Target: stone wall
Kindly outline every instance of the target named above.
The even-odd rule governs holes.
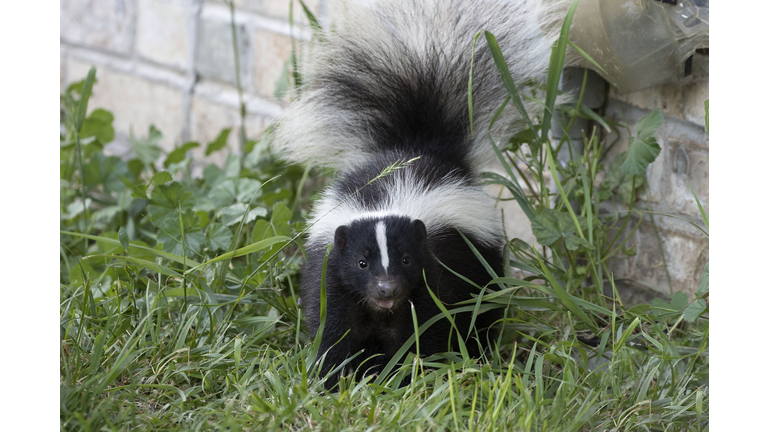
[[[709,260],[709,239],[685,220],[690,221],[705,229],[694,195],[709,215],[709,137],[705,131],[705,112],[704,103],[709,97],[709,55],[696,53],[693,58],[692,81],[684,86],[664,85],[628,94],[611,93],[606,116],[620,122],[626,121],[633,127],[637,120],[658,107],[664,116],[665,122],[656,133],[662,152],[646,173],[646,184],[636,204],[637,208],[678,217],[645,214],[643,223],[627,244],[636,246],[637,255],[613,260],[612,268],[617,278],[629,278],[641,281],[654,291],[670,294],[670,283],[673,291],[681,290],[692,295],[698,286],[705,266]],[[628,135],[623,130],[608,159],[628,148]],[[617,131],[604,138],[609,141],[617,138]],[[664,267],[664,260],[669,274],[669,280]]]
[[[119,152],[127,150],[128,136],[145,136],[152,123],[165,135],[160,145],[167,151],[186,141],[197,141],[204,145],[197,150],[201,156],[205,144],[213,140],[223,127],[239,127],[240,120],[230,10],[224,0],[60,0],[61,41],[61,90],[70,83],[83,79],[91,65],[98,67],[96,83],[89,108],[102,107],[114,112],[117,141],[109,150]],[[266,126],[281,111],[284,101],[275,95],[277,82],[283,74],[292,48],[292,35],[302,40],[309,37],[305,15],[294,1],[294,28],[289,23],[289,0],[236,0],[236,31],[239,51],[240,74],[247,114],[245,125],[248,138],[259,137]],[[304,3],[319,17],[325,9],[324,0],[308,0]],[[231,133],[228,142],[231,149],[237,151],[237,133]]]
[[[238,128],[240,120],[229,8],[223,0],[60,0],[61,43],[61,88],[84,78],[90,65],[99,69],[90,107],[104,107],[115,114],[116,141],[108,151],[121,154],[128,150],[127,139],[130,135],[145,136],[152,123],[165,134],[160,146],[168,150],[187,141],[197,141],[204,145],[196,149],[200,158],[205,144],[214,139],[223,127]],[[700,222],[698,209],[688,184],[692,187],[704,207],[708,212],[709,190],[708,136],[704,132],[704,102],[708,97],[708,56],[697,54],[694,59],[693,82],[681,87],[666,85],[625,95],[611,92],[607,115],[617,121],[626,121],[632,125],[651,110],[659,107],[667,120],[657,133],[662,152],[647,174],[647,185],[637,207]],[[240,72],[247,114],[245,125],[248,138],[257,138],[285,104],[277,90],[292,48],[292,36],[304,41],[310,36],[299,3],[294,0],[293,17],[299,26],[291,26],[289,20],[289,0],[236,0],[236,31],[240,56]],[[653,291],[669,294],[670,288],[691,293],[695,290],[708,257],[708,240],[685,221],[669,217],[646,215],[642,224],[627,244],[636,248],[637,255],[616,259],[611,266],[616,278],[638,280]],[[326,25],[339,11],[341,0],[306,0],[305,5]],[[628,147],[627,134],[614,132],[606,140],[618,139],[609,158]],[[507,223],[508,233],[531,240],[529,227]],[[231,133],[228,144],[232,151],[237,151],[237,133]]]

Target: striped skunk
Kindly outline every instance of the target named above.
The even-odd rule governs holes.
[[[468,95],[473,37],[481,29],[495,34],[519,91],[531,95],[545,73],[554,37],[541,30],[557,26],[556,16],[539,1],[527,0],[408,0],[394,2],[381,1],[371,7],[351,6],[339,26],[324,33],[313,46],[299,96],[278,120],[273,135],[273,146],[291,161],[335,169],[341,174],[315,205],[306,246],[307,260],[302,272],[301,297],[310,333],[314,336],[320,324],[321,278],[327,245],[333,245],[327,260],[327,315],[319,353],[325,355],[321,377],[362,350],[341,372],[378,373],[413,333],[412,304],[420,325],[441,312],[428,292],[428,288],[447,306],[472,298],[479,290],[464,278],[483,288],[493,279],[458,232],[466,236],[497,275],[503,275],[503,230],[494,199],[484,192],[478,179],[482,169],[496,158],[488,134],[501,143],[524,128],[520,114],[509,103],[491,129],[492,117],[507,95],[484,38],[477,38],[472,76],[473,135],[470,130]],[[494,334],[485,331],[503,316],[500,308],[477,315],[475,330],[470,331],[471,313],[456,314],[455,323],[471,354],[477,356]],[[456,336],[447,319],[439,320],[420,336],[420,353],[425,356],[456,348]],[[416,159],[407,166],[380,177],[393,163]],[[542,106],[526,101],[527,112],[539,115]],[[340,378],[338,372],[326,380],[326,388],[332,388]]]

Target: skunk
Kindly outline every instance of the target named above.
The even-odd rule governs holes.
[[[333,388],[342,372],[379,373],[413,333],[412,306],[420,325],[441,312],[429,290],[449,309],[456,303],[470,299],[493,278],[462,237],[471,242],[496,275],[503,276],[503,231],[495,200],[485,193],[478,180],[483,168],[496,158],[488,134],[501,143],[525,127],[519,112],[509,104],[491,127],[492,119],[507,95],[484,37],[478,37],[472,57],[473,36],[483,29],[495,34],[519,92],[535,94],[545,73],[554,37],[541,30],[556,27],[556,14],[537,1],[406,0],[395,2],[382,1],[369,7],[350,6],[340,25],[323,33],[313,45],[298,97],[278,120],[272,136],[274,148],[291,161],[338,170],[340,176],[321,196],[308,223],[307,259],[301,275],[301,297],[309,330],[314,337],[320,325],[322,273],[327,247],[332,244],[326,265],[326,319],[319,350],[324,356],[321,378],[359,352],[341,371],[327,378],[326,387]],[[491,309],[477,316],[474,330],[470,328],[472,312],[454,315],[458,336],[447,319],[440,319],[419,337],[421,356],[455,349],[457,336],[466,340],[471,354],[477,356],[494,336],[486,331],[503,316],[502,309]],[[473,123],[471,128],[467,98],[472,66]],[[542,106],[526,101],[527,112],[537,115]],[[412,162],[393,168],[393,163]]]

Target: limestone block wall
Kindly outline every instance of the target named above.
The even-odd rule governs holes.
[[[709,99],[709,55],[696,53],[693,58],[692,81],[684,86],[664,85],[627,94],[611,91],[607,112],[607,116],[617,121],[626,122],[632,127],[641,118],[654,109],[660,109],[666,120],[656,133],[662,151],[646,173],[646,184],[636,204],[638,209],[673,215],[678,217],[645,214],[641,226],[628,242],[629,246],[635,245],[638,254],[614,260],[611,267],[617,278],[631,278],[645,283],[651,289],[668,295],[671,289],[693,294],[698,286],[705,266],[709,260],[709,239],[682,218],[694,222],[699,226],[704,227],[694,195],[698,198],[705,211],[709,214],[709,137],[705,131],[705,101]],[[605,136],[606,141],[619,139],[606,159],[608,164],[614,155],[628,149],[628,135],[624,129]]]
[[[128,136],[145,136],[152,123],[163,133],[162,146],[166,151],[187,141],[197,141],[204,145],[214,139],[223,127],[239,127],[240,120],[230,10],[227,2],[220,0],[60,0],[61,46],[61,87],[83,79],[91,65],[97,66],[97,80],[89,107],[102,107],[114,112],[117,141],[109,150],[116,152],[127,150]],[[281,111],[284,101],[275,95],[277,86],[291,52],[292,37],[308,39],[307,21],[298,3],[294,1],[294,22],[298,25],[291,27],[289,17],[289,0],[235,0],[236,14],[235,29],[238,43],[240,75],[247,113],[245,125],[248,138],[257,138],[273,118]],[[308,0],[304,2],[316,16],[324,16],[326,0]],[[228,142],[231,149],[237,151],[237,133],[231,133]],[[202,155],[203,147],[196,150]]]
[[[223,127],[239,128],[240,119],[229,5],[223,0],[60,0],[60,82],[62,90],[70,83],[83,79],[92,64],[99,69],[89,108],[104,107],[115,114],[116,142],[107,150],[119,154],[128,151],[128,136],[146,136],[150,125],[154,125],[164,134],[160,145],[167,151],[187,141],[197,141],[204,145],[195,150],[201,158],[205,144],[213,140]],[[681,87],[666,85],[629,94],[610,93],[607,115],[617,121],[627,121],[630,125],[655,108],[660,108],[667,122],[656,132],[663,152],[647,172],[647,185],[637,207],[699,221],[699,213],[689,183],[708,212],[709,188],[708,138],[704,130],[704,102],[708,97],[708,55],[695,54],[692,83]],[[307,22],[297,0],[293,0],[293,18],[297,26],[289,25],[290,0],[234,0],[241,81],[246,109],[245,126],[248,138],[257,138],[274,117],[280,113],[285,102],[280,95],[280,81],[291,52],[293,36],[303,41],[310,37]],[[618,279],[637,279],[650,290],[668,294],[670,289],[694,292],[708,257],[708,240],[688,224],[678,219],[656,215],[652,225],[648,214],[627,245],[636,245],[637,255],[616,259],[611,267]],[[304,4],[327,26],[343,7],[343,0],[306,0]],[[626,150],[629,138],[624,130],[606,135],[605,140],[618,139],[611,154]],[[531,236],[527,226],[507,223],[513,236]],[[237,133],[230,133],[228,144],[231,151],[238,151]]]

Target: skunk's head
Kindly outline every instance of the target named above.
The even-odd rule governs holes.
[[[413,290],[423,282],[422,273],[427,255],[426,241],[427,237],[426,227],[422,221],[400,216],[389,216],[380,218],[356,220],[348,225],[339,226],[335,231],[334,248],[339,255],[340,272],[343,283],[361,297],[365,305],[375,311],[382,312],[401,307],[406,304]]]

